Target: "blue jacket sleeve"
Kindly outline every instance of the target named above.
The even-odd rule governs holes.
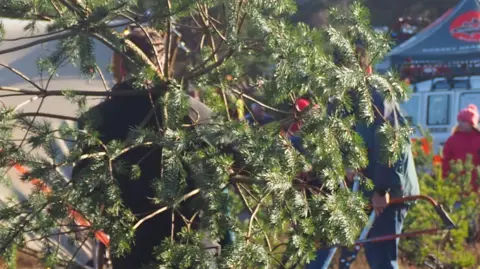
[[[405,158],[401,158],[391,166],[382,162],[380,154],[382,145],[379,137],[377,134],[377,130],[387,121],[394,126],[398,126],[404,123],[404,120],[398,108],[398,104],[391,102],[387,102],[377,91],[373,91],[372,95],[373,99],[373,103],[376,107],[375,110],[375,118],[373,123],[369,125],[361,123],[357,125],[356,130],[363,139],[368,150],[368,154],[369,164],[365,171],[365,175],[373,181],[375,191],[379,192],[388,191],[398,193],[402,192],[402,169]]]

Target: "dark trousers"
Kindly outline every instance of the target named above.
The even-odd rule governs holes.
[[[392,240],[374,243],[368,243],[364,245],[366,258],[371,269],[398,269],[398,247],[399,239]],[[368,234],[368,238],[374,238],[380,236],[398,234],[402,232],[403,223],[407,213],[407,206],[391,205],[384,210],[384,211],[381,215],[376,217],[375,221]],[[311,262],[305,267],[308,269],[327,269],[329,264],[326,264],[328,256],[334,252],[330,249],[322,249],[317,252],[316,260]],[[349,268],[357,256],[352,256],[352,252],[347,249],[338,249],[342,252],[341,255],[339,267],[341,269],[345,269]]]

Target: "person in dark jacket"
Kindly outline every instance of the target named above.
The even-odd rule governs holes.
[[[388,101],[376,90],[372,90],[372,103],[376,106],[374,123],[369,125],[361,122],[357,123],[355,129],[363,139],[368,151],[369,164],[361,174],[374,182],[374,192],[365,192],[365,196],[369,198],[376,213],[376,218],[368,234],[368,238],[397,234],[401,233],[405,217],[408,209],[408,205],[389,204],[389,199],[415,195],[419,195],[420,191],[411,145],[407,144],[397,162],[392,165],[385,164],[380,157],[380,151],[382,147],[381,140],[376,131],[387,121],[394,127],[400,127],[408,122],[400,112],[398,103]],[[370,269],[398,269],[398,247],[399,239],[382,242],[365,244],[365,253]],[[307,268],[323,269],[330,250],[326,249],[318,251],[316,260],[308,265]],[[349,251],[343,250],[339,268],[349,268],[355,257],[349,257]],[[358,56],[367,73],[371,73],[371,67],[365,65],[366,59],[364,48],[358,43]],[[361,172],[353,172],[346,176],[351,180],[355,174]]]
[[[144,127],[157,128],[158,121],[152,113],[153,111],[151,100],[147,95],[142,96],[114,96],[95,106],[82,116],[78,123],[79,129],[85,129],[88,122],[88,128],[97,132],[102,142],[106,144],[112,141],[128,141],[131,129],[143,125]],[[151,197],[156,197],[153,187],[155,180],[161,180],[161,173],[159,167],[162,161],[162,148],[138,147],[121,156],[116,162],[129,166],[138,165],[141,171],[140,177],[133,181],[128,175],[122,174],[115,175],[116,182],[118,183],[123,204],[137,216],[145,216],[145,213],[151,213],[159,209],[163,205],[153,204]],[[169,238],[171,231],[171,211],[169,210],[146,221],[135,230],[134,240],[130,252],[123,256],[113,258],[112,262],[115,269],[129,269],[140,268],[155,261],[154,248],[160,246],[164,238]],[[115,54],[113,70],[117,83],[112,90],[117,92],[140,90],[135,88],[133,81],[129,76],[128,67],[119,54]],[[189,116],[185,119],[185,123],[190,124],[194,122],[199,125],[208,122],[212,114],[211,110],[201,102],[191,97],[187,97],[189,106]],[[127,38],[140,48],[154,62],[154,51],[142,30],[134,30],[128,34]],[[76,165],[73,172],[73,177],[82,180],[82,170],[87,169],[92,163],[87,160]],[[178,207],[187,218],[191,213],[188,205]],[[177,216],[175,228],[176,232],[181,231],[183,220]],[[154,29],[147,29],[152,37],[159,36]],[[161,107],[157,107],[157,115],[161,114]],[[211,245],[219,248],[219,245],[212,241]],[[153,95],[154,102],[160,97]],[[85,149],[86,152],[99,149]]]

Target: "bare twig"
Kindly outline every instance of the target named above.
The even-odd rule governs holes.
[[[212,60],[213,60],[215,55],[219,52],[220,47],[217,47],[217,50],[213,50],[212,48],[212,52],[209,57],[204,60],[203,61],[203,62],[197,65],[196,66],[193,70],[192,73],[195,73],[203,67],[205,67],[207,63],[208,63]],[[205,39],[206,35],[203,35],[200,43],[203,44]]]
[[[24,106],[40,98],[38,97],[40,96],[35,96],[19,104],[15,107],[13,111],[15,112],[17,111]]]
[[[175,75],[175,66],[178,53],[179,48],[178,43],[179,45],[182,41],[181,40],[181,36],[179,35],[177,35],[176,41],[177,47],[176,45],[173,51],[171,59],[170,57],[169,69],[168,71],[171,76],[174,77]]]
[[[19,88],[11,87],[0,86],[0,91],[16,93],[8,96],[22,96],[20,95],[29,96],[27,95],[33,96],[33,95],[41,97],[56,96],[64,96],[68,91],[56,90],[41,92],[24,89]],[[99,96],[103,97],[120,96],[148,96],[148,93],[145,91],[111,91],[107,92],[103,91],[90,91],[76,90],[72,91],[75,95],[82,96]],[[165,88],[160,90],[162,91],[166,90],[166,84]],[[2,97],[6,97],[4,94]]]
[[[138,66],[135,61],[124,52],[120,49],[115,46],[112,42],[100,34],[91,32],[85,32],[85,34],[87,34],[96,39],[102,43],[116,53],[120,55],[131,64],[132,64],[137,67],[139,67]],[[139,57],[143,60],[145,64],[151,67],[152,69],[157,71],[158,69],[143,52],[143,51],[138,48],[134,43],[127,39],[128,40],[124,40],[124,44],[130,49],[134,50]],[[114,32],[114,31],[110,29],[110,33],[112,37],[117,37],[118,34]]]
[[[238,184],[259,185],[264,185],[268,183],[266,182],[268,181],[255,179],[247,176],[237,175],[230,177],[230,183],[233,184]],[[292,188],[299,189],[313,189],[320,192],[320,188],[316,186],[305,183],[297,182],[293,182],[292,184]]]
[[[69,234],[70,234],[82,231],[91,230],[91,227],[85,227],[81,229],[79,229],[71,230],[59,232],[53,233],[40,237],[30,239],[24,242],[26,243],[33,242],[33,241],[37,241],[49,238],[50,237],[59,235],[58,236]]]
[[[75,1],[72,3],[71,1],[63,0],[57,0],[60,2],[69,9],[72,13],[76,13],[81,15],[84,16],[86,15],[86,12],[84,12],[89,10],[84,9],[79,3],[75,3],[78,5],[73,4]]]
[[[175,212],[176,211],[172,210],[171,215],[171,242],[175,241],[174,240],[175,230]]]
[[[142,223],[156,216],[157,215],[162,213],[169,209],[169,207],[167,206],[165,206],[150,214],[140,220],[133,226],[133,230],[137,229]],[[200,192],[200,189],[196,189],[188,193],[182,197],[182,200],[186,200],[196,195]]]
[[[235,185],[235,188],[240,195],[244,205],[248,210],[251,216],[252,215],[253,217],[253,213],[251,208],[249,205],[247,200],[245,196],[240,189],[238,185]],[[263,234],[264,234],[265,242],[266,242],[270,252],[271,253],[273,252],[271,243],[266,232],[262,230]],[[256,222],[260,223],[257,217],[255,215],[254,218]]]
[[[61,29],[63,30],[59,30],[52,32],[41,34],[26,36],[15,38],[6,38],[2,39],[2,41],[9,42],[18,41],[28,39],[32,39],[37,38],[54,35],[68,30],[66,29]]]
[[[74,117],[66,116],[62,115],[45,113],[39,112],[38,113],[32,112],[26,112],[24,113],[20,113],[16,115],[15,114],[15,118],[32,117],[43,117],[48,118],[65,120],[72,121],[78,121],[78,118]]]
[[[41,44],[48,42],[66,38],[74,35],[79,31],[77,30],[72,30],[65,33],[64,33],[53,36],[51,36],[47,38],[39,39],[26,44],[16,46],[2,50],[0,50],[0,55],[6,54],[9,53],[14,52],[28,48]]]
[[[212,27],[218,36],[220,37],[223,42],[227,42],[227,41],[226,37],[222,34],[218,28],[216,27],[215,22],[221,24],[221,23],[209,15],[208,7],[205,4],[204,9],[205,10],[200,9],[203,14],[204,19],[209,23],[208,25]]]
[[[86,237],[81,243],[72,255],[71,259],[69,260],[67,264],[67,268],[71,266],[80,250],[82,249],[85,244],[89,239],[89,237]]]
[[[33,116],[33,118],[29,124],[29,126],[28,126],[24,136],[18,147],[20,149],[26,140],[29,133],[35,121],[36,117],[37,116]],[[45,99],[45,97],[43,97],[35,113],[36,114],[38,114],[40,110],[44,103]]]
[[[151,36],[145,28],[133,18],[125,14],[121,14],[121,16],[122,16],[129,20],[142,30],[147,38],[149,43],[153,50],[155,54],[155,58],[157,63],[158,68],[154,69],[157,70],[157,73],[161,79],[168,76],[165,76],[165,73],[162,74],[161,70],[158,70],[162,67],[161,64],[159,57],[160,56],[158,51]]]
[[[104,76],[103,73],[99,67],[98,64],[95,64],[95,67],[98,73],[99,74],[103,84],[106,91],[109,91],[109,88],[107,84]]]
[[[17,75],[29,83],[40,91],[45,91],[45,89],[44,89],[34,82],[29,78],[25,75],[19,71],[5,64],[1,63],[0,62],[0,66],[1,66],[9,70]]]
[[[208,29],[211,23],[208,19],[209,16],[207,7],[202,7],[202,5],[198,3],[197,2],[197,6],[200,12],[200,15],[202,19],[204,27]],[[212,49],[212,53],[213,59],[217,62],[219,61],[217,52],[218,53],[220,50],[221,44],[219,44],[217,48],[214,37],[210,34],[210,41]],[[228,101],[227,98],[224,87],[220,87],[225,108],[228,120],[232,120],[232,118],[230,114]],[[205,10],[202,9],[205,8]]]
[[[243,185],[245,184],[238,183],[238,187],[239,186],[244,190],[246,191],[249,196],[250,194],[250,197],[258,203],[260,199],[259,199],[245,186]]]
[[[243,97],[260,105],[268,109],[279,113],[291,115],[293,113],[291,112],[285,111],[277,109],[273,107],[269,106],[250,96],[236,89],[232,88],[231,90],[235,93],[242,96]]]
[[[169,78],[169,59],[171,48],[171,31],[172,33],[171,27],[172,29],[171,21],[171,17],[167,17],[167,28],[166,35],[165,39],[166,43],[164,46],[165,59],[164,60],[164,76],[165,78]],[[167,0],[167,12],[170,13],[172,8],[171,1]],[[157,58],[158,60],[158,56],[157,54]]]
[[[193,73],[186,77],[186,80],[200,76],[206,74],[210,72],[214,69],[218,67],[223,64],[226,60],[232,56],[235,51],[232,49],[230,49],[224,56],[214,63],[194,73]]]
[[[253,221],[256,217],[256,215],[259,211],[261,205],[263,201],[267,198],[270,193],[269,191],[265,196],[261,198],[251,216],[249,221],[248,232],[246,238],[247,236],[247,244],[249,244],[252,232],[253,226]]]
[[[51,5],[52,5],[60,17],[64,16],[63,15],[59,8],[57,6],[54,2],[54,0],[50,0]]]

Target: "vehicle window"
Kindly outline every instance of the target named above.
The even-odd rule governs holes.
[[[412,96],[409,100],[401,104],[400,107],[404,116],[408,119],[409,123],[412,127],[414,127],[418,124],[419,120],[418,116],[420,107],[420,96]]]
[[[450,95],[446,94],[442,95],[429,95],[427,102],[427,125],[449,125],[450,103]]]
[[[466,89],[470,88],[469,81],[469,79],[455,79],[453,85],[454,83],[453,88]]]
[[[450,89],[450,84],[445,80],[442,80],[435,82],[432,87],[432,90],[445,90]]]
[[[480,108],[480,92],[472,92],[468,93],[463,93],[460,95],[459,102],[459,111],[467,107],[468,105],[473,104]]]

